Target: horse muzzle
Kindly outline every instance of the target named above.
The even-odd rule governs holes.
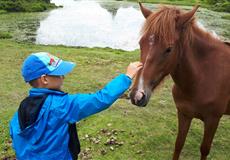
[[[132,104],[133,104],[140,107],[145,107],[147,104],[149,99],[145,92],[142,90],[132,90],[130,93],[130,97]]]

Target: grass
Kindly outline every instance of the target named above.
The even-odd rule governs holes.
[[[198,4],[205,8],[210,8],[211,6],[201,0],[160,0],[162,1],[156,0],[142,0],[139,2],[146,3],[161,4],[177,5],[184,6],[193,6],[197,4]],[[135,2],[135,0],[128,0],[131,1]]]
[[[4,14],[8,12],[4,10],[0,10],[0,14]]]
[[[160,0],[162,1],[156,0],[140,0],[140,2],[145,3],[154,3],[159,4],[157,3],[165,4],[169,4],[180,5],[184,5],[189,6],[193,5],[197,3],[201,3],[201,1],[199,0],[185,0],[187,1],[183,0]],[[128,1],[132,1],[136,2],[136,0],[130,0]]]
[[[9,136],[8,124],[12,116],[17,109],[20,102],[27,94],[29,86],[24,83],[20,73],[21,65],[26,56],[33,52],[44,51],[50,52],[64,59],[73,61],[77,63],[76,69],[65,79],[64,90],[70,93],[85,93],[94,92],[102,87],[114,77],[120,73],[124,73],[129,62],[139,60],[139,51],[129,52],[118,50],[95,48],[91,49],[87,48],[79,48],[59,46],[44,46],[27,43],[28,39],[34,39],[35,35],[35,31],[41,19],[45,18],[48,13],[9,13],[0,15],[0,33],[3,33],[2,40],[0,37],[0,75],[0,151],[0,159],[14,159],[15,155],[11,147],[11,140]],[[139,108],[132,105],[125,99],[120,99],[107,110],[81,121],[78,125],[78,130],[82,146],[81,159],[106,160],[164,160],[171,159],[177,132],[177,121],[176,110],[171,93],[172,80],[169,77],[155,92],[146,108]],[[224,116],[221,121],[215,137],[209,159],[216,160],[228,160],[230,156],[229,136],[230,126],[229,116]],[[205,9],[199,9],[197,16],[202,23],[209,29],[214,30],[220,35],[229,40],[230,36],[229,14],[209,11]],[[194,119],[181,155],[181,159],[192,160],[199,159],[199,147],[201,142],[203,131],[203,124],[198,120]],[[9,35],[14,37],[11,39],[4,39]]]
[[[229,13],[230,12],[229,5],[230,7],[230,2],[228,1],[220,3],[219,3],[215,5],[208,4],[206,0],[160,0],[162,1],[156,0],[140,0],[140,2],[145,3],[163,4],[175,5],[192,6],[197,5],[197,4],[201,5],[201,7],[210,9],[211,10],[221,12],[227,12]],[[137,2],[137,0],[127,0],[130,1]]]
[[[221,17],[224,19],[230,20],[230,14],[227,15]]]
[[[12,35],[8,32],[1,32],[0,30],[0,39],[8,39],[12,38]]]
[[[160,160],[171,159],[177,132],[177,122],[176,109],[171,96],[171,88],[173,84],[169,77],[155,92],[147,107],[143,108],[139,108],[132,105],[125,99],[120,99],[107,110],[83,120],[77,124],[81,143],[82,145],[81,159],[106,160],[137,160],[141,159],[148,160]],[[18,43],[12,40],[4,39],[0,39],[0,68],[1,80],[0,87],[0,130],[1,134],[0,141],[0,159],[6,158],[11,159],[15,156],[11,146],[11,141],[9,135],[8,124],[13,114],[17,109],[20,102],[27,94],[29,86],[24,83],[20,73],[20,68],[24,58],[32,52],[43,51],[48,51],[64,59],[76,62],[78,67],[65,79],[64,90],[70,93],[74,93],[78,92],[85,93],[94,92],[98,89],[103,87],[107,82],[120,73],[124,73],[129,62],[139,60],[139,51],[129,52],[118,50],[95,48],[91,49],[85,48],[78,48],[59,46],[48,46],[36,45],[25,43]],[[230,126],[229,117],[224,116],[221,121],[215,137],[212,149],[209,158],[213,160],[228,160],[230,156],[229,136]],[[181,159],[192,160],[199,159],[199,146],[201,142],[203,127],[202,123],[198,120],[194,120],[188,135],[181,157]]]

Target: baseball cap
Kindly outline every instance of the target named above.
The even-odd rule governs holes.
[[[71,72],[76,65],[75,63],[67,61],[63,61],[63,60],[49,53],[45,52],[40,52],[36,53],[33,53],[27,57],[23,63],[22,70],[22,75],[26,83],[27,82],[36,79],[42,76],[43,75],[51,75],[58,76],[65,75]]]

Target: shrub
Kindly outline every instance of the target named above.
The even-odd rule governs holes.
[[[39,12],[43,11],[47,9],[47,6],[45,4],[41,3],[31,3],[33,4],[29,3],[25,3],[27,4],[23,4],[25,5],[23,6],[25,10],[25,11],[30,12]]]
[[[230,2],[225,2],[223,3],[218,3],[214,5],[214,10],[219,11],[225,12],[229,12],[230,14]]]
[[[206,0],[208,4],[212,4],[213,5],[217,3],[222,3],[226,1],[224,0]]]
[[[230,14],[226,15],[221,17],[224,19],[226,19],[230,20]]]
[[[12,35],[8,32],[1,32],[0,30],[0,39],[8,39],[12,38]]]
[[[6,10],[0,10],[0,14],[3,14],[7,12]]]
[[[0,9],[1,9],[11,12],[25,11],[25,10],[22,6],[22,2],[20,1],[15,1],[17,2],[11,1],[0,1]]]
[[[0,0],[0,10],[5,10],[9,12],[26,12],[24,11],[31,12],[38,12],[46,10],[49,8],[55,8],[55,5],[50,3],[50,0]]]

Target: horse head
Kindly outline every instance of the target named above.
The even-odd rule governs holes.
[[[165,76],[169,75],[175,68],[178,62],[180,56],[181,48],[180,42],[184,40],[181,34],[188,24],[193,22],[193,16],[198,8],[199,6],[194,7],[191,11],[185,13],[180,10],[176,8],[168,7],[162,7],[158,12],[153,12],[145,7],[139,2],[141,11],[143,15],[146,19],[145,23],[142,29],[142,33],[140,41],[139,40],[141,54],[140,59],[143,64],[143,69],[139,71],[137,75],[133,86],[130,93],[131,102],[135,105],[140,106],[146,106],[155,87],[163,80]]]

